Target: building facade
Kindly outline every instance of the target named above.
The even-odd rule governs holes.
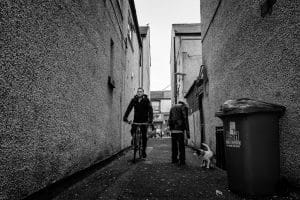
[[[178,99],[183,99],[185,95],[197,77],[202,62],[201,36],[200,27],[200,23],[193,24],[172,24],[171,41],[171,49],[170,64],[171,80],[172,104],[177,103]]]
[[[287,109],[284,115],[280,120],[280,161],[281,175],[287,178],[289,182],[296,186],[300,186],[300,126],[299,122],[300,116],[300,96],[299,39],[297,35],[299,28],[299,22],[296,10],[299,10],[300,2],[295,0],[289,1],[258,1],[243,1],[201,0],[202,37],[203,59],[203,64],[207,69],[208,81],[202,85],[207,88],[207,92],[203,96],[205,131],[205,141],[215,150],[215,128],[222,125],[222,121],[215,117],[215,113],[226,100],[242,98],[250,98],[278,104],[285,106]]]
[[[133,0],[129,1],[119,1],[124,3],[124,11],[126,18],[124,18],[124,28],[126,33],[125,43],[126,49],[125,53],[126,57],[126,62],[123,75],[123,83],[122,87],[123,91],[123,99],[119,99],[122,101],[122,111],[119,116],[123,116],[131,100],[137,92],[137,90],[141,85],[141,69],[143,65],[142,61],[143,51],[143,43],[142,41],[136,14],[135,6]],[[122,148],[126,148],[131,141],[131,136],[130,132],[131,126],[125,123],[122,123],[122,132],[121,136],[123,137],[121,141],[123,141]],[[128,118],[129,120],[133,119],[133,113],[132,111]]]
[[[141,76],[140,78],[141,82],[141,86],[144,90],[144,93],[150,96],[150,73],[151,61],[150,42],[150,27],[148,26],[141,26],[140,28],[140,32],[143,44],[143,54],[142,61]]]
[[[171,107],[171,91],[167,90],[165,91],[151,91],[151,95],[150,93],[151,98],[151,102],[153,109],[153,122],[156,130],[166,133],[166,131],[165,131],[168,125],[169,114]]]
[[[188,94],[195,89],[195,82],[199,74],[202,63],[201,33],[201,26],[200,22],[195,24],[173,24],[172,29],[171,56],[170,65],[171,71],[172,104],[176,104],[179,99],[183,99],[187,98],[188,107],[189,107],[189,119],[190,133],[191,137],[189,141],[189,145],[196,147],[200,147],[201,140],[201,136],[203,129],[201,133],[201,122],[199,106],[192,101],[188,98]]]
[[[139,69],[141,65],[142,43],[134,5],[134,1],[63,1],[9,1],[0,2],[1,29],[0,40],[0,84],[1,90],[0,108],[1,134],[0,175],[0,199],[21,199],[63,178],[88,167],[106,158],[130,145],[130,139],[129,126],[121,122],[126,107],[139,85]]]

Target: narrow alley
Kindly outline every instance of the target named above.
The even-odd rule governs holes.
[[[300,54],[299,36],[300,24],[300,0],[258,0],[254,1],[220,0],[21,0],[0,0],[0,200],[68,200],[167,199],[216,200],[220,199],[237,200],[300,200]],[[134,163],[132,146],[142,147],[139,152],[143,158]],[[201,158],[214,165],[211,170],[201,167]],[[186,151],[186,159],[182,156],[176,157],[177,142],[179,152]],[[187,165],[173,164],[179,160]],[[142,137],[131,137],[138,134]]]
[[[226,181],[226,173],[218,168],[212,169],[205,169],[200,167],[200,161],[192,149],[186,147],[187,165],[183,166],[179,166],[171,163],[170,157],[171,153],[170,138],[164,138],[162,139],[150,139],[147,150],[148,155],[147,159],[139,161],[135,164],[131,162],[132,156],[132,151],[130,150],[106,166],[75,184],[55,197],[54,200],[74,200],[113,199],[180,199],[204,199],[202,200],[225,199],[234,200],[242,199],[247,200],[228,191]],[[298,199],[297,193],[292,193],[287,197],[281,197],[275,196],[261,199]]]

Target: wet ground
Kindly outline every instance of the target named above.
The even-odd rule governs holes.
[[[204,169],[200,167],[200,161],[194,154],[193,149],[186,148],[187,166],[180,166],[171,163],[171,153],[170,138],[163,139],[155,139],[149,140],[147,151],[148,155],[147,159],[141,160],[136,163],[131,163],[132,155],[132,151],[129,151],[103,168],[90,175],[66,190],[53,199],[58,200],[85,200],[108,199],[142,199],[146,200],[163,199],[171,199],[180,200],[185,199],[196,200],[200,199],[207,200],[223,199],[236,200],[260,199],[269,200],[286,199],[295,200],[300,198],[299,193],[293,192],[285,196],[276,196],[261,198],[248,198],[239,196],[230,192],[227,187],[226,172],[217,168],[213,169]]]

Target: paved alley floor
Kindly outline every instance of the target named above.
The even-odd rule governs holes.
[[[108,199],[142,199],[146,200],[159,199],[171,199],[180,200],[184,199],[197,200],[201,199],[205,200],[224,199],[234,200],[247,199],[256,199],[254,198],[242,198],[228,191],[227,184],[226,173],[219,169],[204,169],[200,167],[200,160],[193,154],[193,150],[186,148],[187,165],[182,167],[171,163],[171,142],[169,138],[163,139],[149,139],[147,151],[148,155],[147,159],[138,161],[136,164],[129,161],[132,159],[132,152],[131,150],[100,170],[74,185],[66,191],[57,196],[54,200],[85,200]],[[297,195],[292,193],[289,197],[269,197],[263,199],[299,199]]]

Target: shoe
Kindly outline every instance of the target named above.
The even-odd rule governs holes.
[[[142,158],[146,158],[147,156],[147,154],[146,153],[142,153]]]
[[[172,160],[172,163],[175,164],[179,162],[179,160]]]

